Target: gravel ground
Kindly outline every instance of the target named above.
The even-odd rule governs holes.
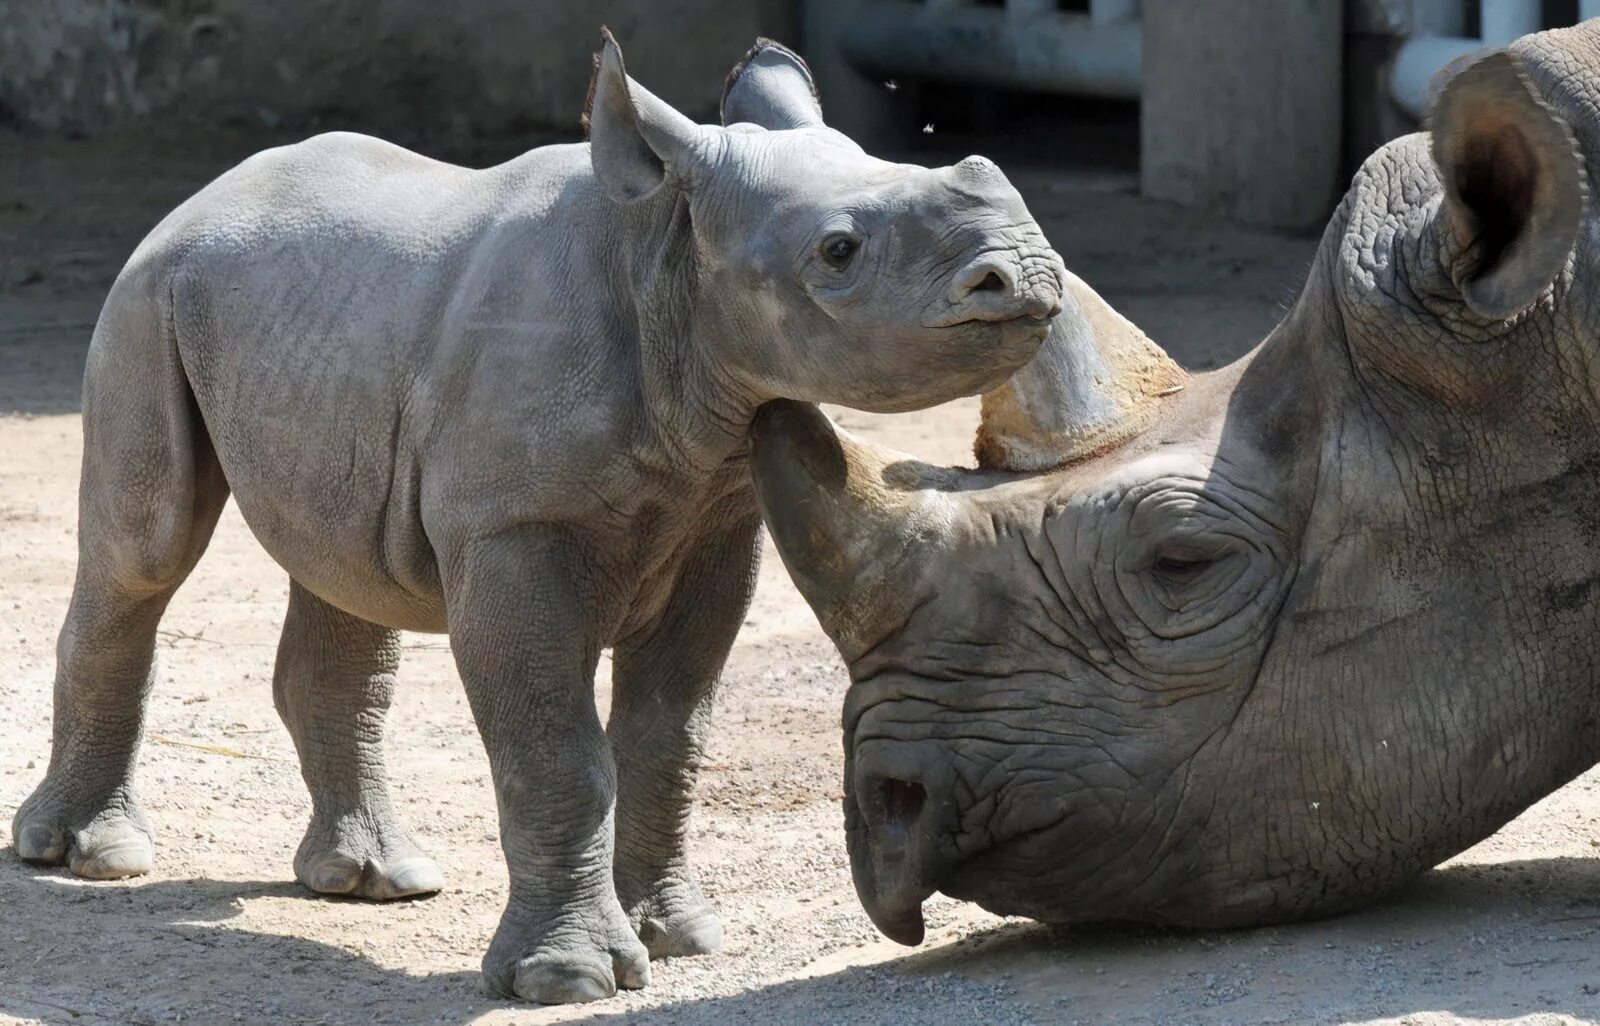
[[[241,1023],[281,1024],[613,1022],[675,1024],[1369,1023],[1580,1022],[1600,1016],[1600,863],[1595,862],[1600,776],[1580,779],[1388,905],[1337,920],[1264,930],[1194,934],[1131,927],[1063,930],[996,918],[941,897],[930,906],[929,940],[915,952],[878,939],[851,892],[841,830],[838,719],[845,672],[770,552],[755,605],[731,661],[696,815],[697,846],[706,887],[723,912],[729,943],[718,956],[656,963],[652,987],[578,1009],[540,1009],[485,999],[476,966],[502,908],[506,884],[486,764],[442,638],[410,635],[388,748],[404,815],[446,871],[449,887],[434,899],[383,906],[316,898],[292,883],[291,859],[309,810],[289,740],[272,711],[269,676],[287,585],[230,506],[206,558],[174,603],[161,632],[162,673],[151,707],[139,778],[158,835],[157,872],[134,882],[95,885],[0,854],[0,1022],[60,1024]],[[79,431],[77,398],[84,348],[105,286],[140,235],[182,197],[260,142],[224,135],[185,141],[49,141],[0,133],[0,717],[0,847],[9,848],[9,815],[40,777],[48,752],[53,642],[72,580]],[[1268,329],[1302,277],[1316,240],[1256,233],[1135,197],[1126,172],[1020,169],[1013,176],[1071,266],[1192,368],[1225,363]],[[976,420],[975,402],[889,419],[838,411],[847,427],[930,459],[963,462]]]

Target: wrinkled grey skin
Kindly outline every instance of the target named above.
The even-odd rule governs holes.
[[[774,403],[755,422],[752,464],[764,513],[785,561],[847,660],[845,812],[857,889],[879,927],[903,943],[922,937],[921,901],[935,889],[995,911],[1053,921],[1142,920],[1213,928],[1332,914],[1375,899],[1478,840],[1600,759],[1600,243],[1595,202],[1584,193],[1600,159],[1600,21],[1532,37],[1463,71],[1445,86],[1430,131],[1392,142],[1367,160],[1330,223],[1299,300],[1261,347],[1232,367],[1192,379],[1133,440],[1045,474],[938,469],[848,438],[810,406]]]
[[[313,819],[294,863],[297,877],[312,890],[380,899],[437,891],[441,874],[401,826],[386,788],[380,741],[398,659],[397,629],[446,632],[492,763],[511,899],[483,966],[492,992],[548,1002],[590,999],[648,982],[648,957],[713,950],[722,931],[689,866],[685,829],[714,686],[756,579],[759,521],[746,468],[746,427],[760,403],[782,395],[883,410],[916,408],[993,386],[1033,356],[1059,303],[1062,269],[1014,189],[980,157],[940,170],[882,163],[823,125],[807,70],[788,50],[762,43],[729,80],[726,128],[696,126],[627,78],[609,36],[596,72],[588,144],[551,146],[482,172],[447,166],[370,138],[333,134],[255,156],[182,205],[142,243],[113,287],[95,332],[86,370],[78,580],[58,648],[54,745],[47,777],[14,818],[18,854],[96,879],[140,874],[152,867],[152,835],[131,783],[158,618],[203,549],[230,492],[258,539],[293,579],[273,689],[314,801]],[[615,646],[614,709],[603,731],[591,693],[598,654]],[[861,245],[830,264],[824,246],[843,235]]]

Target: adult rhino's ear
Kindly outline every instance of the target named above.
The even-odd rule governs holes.
[[[824,124],[815,83],[808,66],[799,55],[772,40],[761,38],[729,73],[725,81],[721,105],[722,124],[749,123],[771,130],[817,127]]]
[[[582,123],[590,139],[591,162],[596,176],[605,192],[617,202],[631,202],[651,196],[664,181],[669,167],[688,174],[704,143],[703,129],[627,76],[620,48],[608,30],[602,28],[603,46],[597,59]]]
[[[1567,263],[1583,218],[1586,190],[1585,175],[1571,130],[1535,93],[1515,55],[1499,50],[1455,73],[1441,90],[1430,119],[1433,155],[1445,188],[1444,212],[1452,237],[1450,272],[1468,308],[1483,317],[1500,321],[1528,308],[1549,286]]]

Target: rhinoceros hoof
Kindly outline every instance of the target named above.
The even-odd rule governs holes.
[[[723,940],[723,930],[715,909],[694,883],[675,881],[661,885],[647,898],[637,903],[630,910],[630,920],[635,923],[639,938],[645,944],[651,959],[700,955],[720,950]]]
[[[712,953],[720,949],[723,942],[723,927],[714,912],[691,920],[663,920],[648,918],[642,920],[638,932],[652,959],[693,956]]]
[[[650,979],[649,957],[618,908],[610,915],[564,915],[540,940],[523,943],[504,921],[484,961],[485,986],[491,994],[546,1004],[582,1003],[613,996],[618,989],[636,989],[648,986]],[[527,953],[514,957],[519,950]]]
[[[295,858],[296,879],[316,893],[382,901],[422,896],[438,892],[443,886],[443,875],[436,862],[424,855],[400,826],[360,829],[352,825],[360,819],[342,819],[331,828],[313,821]]]
[[[76,876],[100,880],[120,879],[149,873],[153,865],[153,838],[144,814],[132,800],[123,797],[89,808],[77,808],[71,803],[52,796],[47,787],[42,787],[19,808],[13,823],[13,840],[18,855],[27,862],[48,865],[67,865]]]

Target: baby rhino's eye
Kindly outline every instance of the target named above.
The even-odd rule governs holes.
[[[847,267],[859,246],[859,241],[851,235],[840,233],[828,236],[823,242],[821,252],[826,262],[838,270]]]

